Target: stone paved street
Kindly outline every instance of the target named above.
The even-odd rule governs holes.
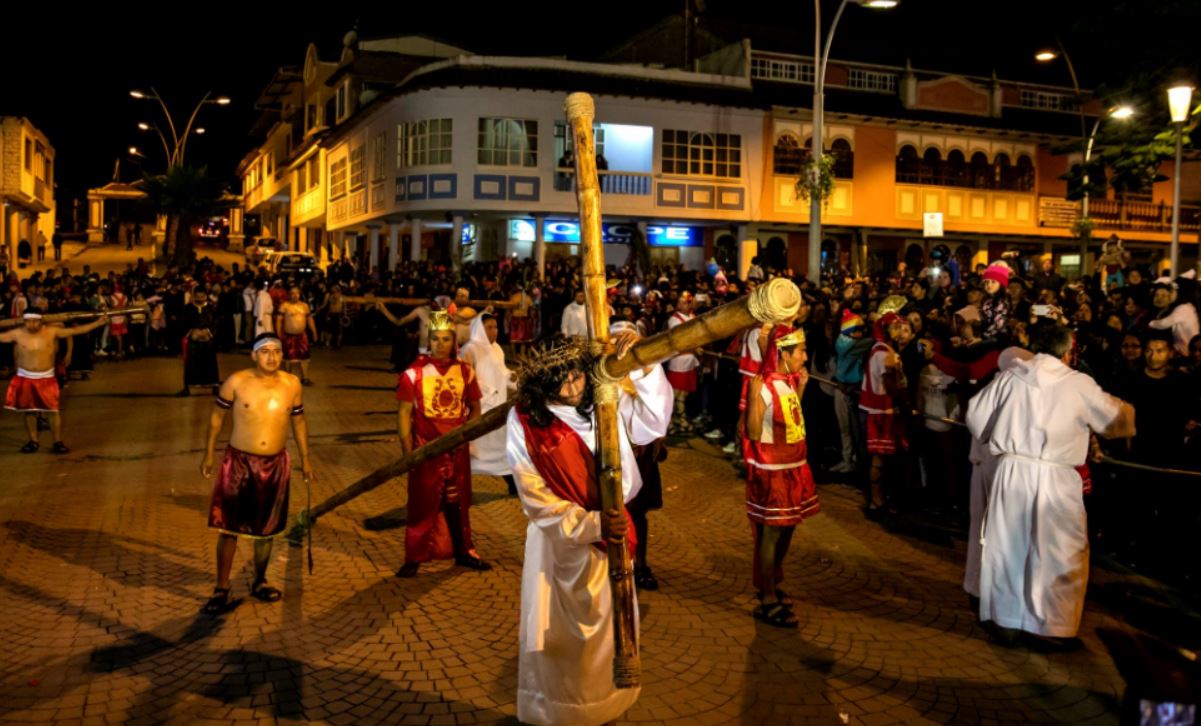
[[[238,552],[234,584],[242,605],[219,619],[197,614],[212,587],[214,534],[205,527],[210,485],[197,473],[211,398],[178,399],[179,361],[154,359],[101,365],[91,381],[73,383],[66,396],[68,456],[18,454],[23,424],[11,411],[0,415],[0,716],[3,722],[120,723],[252,723],[291,722],[443,724],[514,722],[520,570],[525,519],[499,479],[477,477],[473,520],[478,550],[496,566],[486,574],[434,564],[409,581],[392,576],[403,559],[404,482],[383,487],[321,520],[314,535],[315,572],[307,574],[303,548],[278,547],[269,576],[286,591],[282,603],[264,604],[247,597],[250,575],[247,547]],[[644,688],[627,721],[643,723],[1114,723],[1123,685],[1096,633],[1098,626],[1123,627],[1100,603],[1089,602],[1079,652],[1047,655],[992,645],[977,624],[960,587],[963,542],[937,544],[893,534],[862,518],[855,492],[839,484],[821,486],[823,514],[801,527],[786,569],[786,587],[796,600],[801,629],[783,632],[753,620],[749,570],[750,542],[741,482],[717,450],[698,440],[672,448],[664,467],[665,509],[652,515],[651,560],[663,589],[642,595]],[[396,455],[393,383],[382,347],[317,353],[306,403],[316,465],[315,501]],[[302,509],[306,493],[296,476],[290,512]],[[223,374],[250,363],[244,356],[223,356]],[[1094,589],[1109,576],[1098,571]]]

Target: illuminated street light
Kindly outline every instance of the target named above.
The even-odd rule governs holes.
[[[1055,50],[1045,49],[1035,54],[1035,59],[1040,62],[1050,62],[1058,58],[1059,54]]]
[[[139,129],[146,132],[152,128],[159,134],[166,153],[168,168],[183,165],[188,137],[194,131],[199,134],[205,133],[203,128],[192,129],[198,114],[203,105],[211,104],[228,107],[233,101],[227,96],[212,97],[212,92],[207,92],[195,106],[181,135],[177,130],[173,116],[162,98],[155,89],[150,88],[149,93],[136,88],[130,91],[130,96],[136,99],[151,99],[158,102],[165,118],[171,135],[170,144],[159,127],[143,122],[138,124]]]
[[[1133,107],[1126,105],[1121,105],[1111,110],[1109,116],[1118,120],[1124,120],[1130,118],[1136,113]]]
[[[128,153],[135,156],[141,155],[141,153],[136,146],[129,146],[128,149]]]
[[[214,102],[219,105],[223,106],[228,105],[232,102],[230,98],[225,96],[222,96],[215,99]]]
[[[203,135],[206,131],[207,130],[203,127],[199,127],[195,129],[195,133],[199,135]]]
[[[1167,90],[1168,95],[1171,119],[1176,127],[1176,144],[1175,165],[1173,175],[1173,205],[1170,254],[1170,276],[1175,277],[1178,271],[1179,249],[1179,227],[1181,184],[1183,127],[1189,116],[1192,96],[1194,88],[1191,84],[1179,83]]]

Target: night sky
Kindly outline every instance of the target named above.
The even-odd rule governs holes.
[[[381,4],[373,9],[339,9],[351,3],[305,4],[216,3],[136,5],[60,13],[41,3],[5,9],[7,30],[0,48],[5,76],[0,115],[25,115],[48,134],[56,149],[59,204],[111,179],[115,159],[121,158],[122,179],[129,182],[141,173],[124,151],[133,144],[147,151],[149,172],[163,168],[163,149],[155,136],[136,131],[137,121],[162,122],[155,103],[129,98],[129,88],[155,86],[181,120],[207,90],[233,97],[233,106],[205,108],[200,122],[209,132],[189,141],[188,159],[233,178],[234,165],[255,144],[247,134],[256,115],[253,102],[279,65],[301,65],[308,42],[316,42],[326,60],[336,58],[343,34],[357,22],[361,37],[423,32],[481,53],[561,55],[587,59],[673,13],[682,13],[684,0],[592,3],[467,3],[444,0],[434,3]],[[1201,56],[1196,34],[1201,26],[1201,2],[1190,0],[903,0],[899,8],[886,13],[848,7],[833,48],[833,56],[901,65],[910,57],[916,67],[986,74],[994,67],[1002,77],[1068,85],[1067,73],[1061,64],[1039,65],[1031,59],[1033,51],[1060,36],[1072,55],[1084,86],[1119,87],[1144,70],[1196,74]],[[798,53],[812,51],[812,5],[805,0],[782,3],[707,0],[702,16],[796,30]],[[824,1],[827,23],[837,0]],[[320,14],[305,14],[305,7],[321,7]],[[169,18],[193,7],[204,10]],[[590,18],[574,20],[585,7]]]

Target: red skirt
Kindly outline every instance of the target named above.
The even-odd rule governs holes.
[[[674,390],[678,391],[682,391],[690,393],[696,391],[698,378],[696,368],[686,372],[681,372],[668,370],[666,374],[668,380]]]
[[[908,444],[902,419],[894,413],[876,413],[868,412],[866,424],[866,448],[869,454],[888,455],[895,454],[908,448]]]
[[[290,457],[286,448],[275,455],[265,456],[250,454],[228,446],[213,488],[208,525],[229,534],[268,537],[281,533],[286,525],[289,497]]]
[[[518,342],[528,342],[533,340],[533,319],[531,316],[521,317],[512,316],[510,319],[510,341],[515,343]]]
[[[123,322],[111,322],[110,325],[109,334],[113,336],[123,336],[129,333],[127,323]]]
[[[749,464],[746,491],[747,516],[753,523],[781,527],[798,525],[804,520],[820,512],[820,505],[815,483],[809,466],[806,462],[796,467],[779,470],[768,470]]]
[[[16,411],[27,412],[58,412],[60,403],[60,392],[59,383],[53,375],[45,378],[28,378],[18,373],[11,381],[6,393],[5,408]]]
[[[307,335],[303,333],[296,335],[281,333],[280,337],[283,349],[284,359],[290,361],[310,359],[310,344]]]

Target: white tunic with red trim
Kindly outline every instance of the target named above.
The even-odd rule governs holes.
[[[885,363],[889,355],[895,354],[892,348],[884,343],[878,342],[873,346],[864,374],[861,390],[859,408],[867,413],[866,440],[867,451],[872,454],[893,454],[908,447],[902,421],[895,411],[893,397],[888,393],[884,380],[887,370]]]
[[[807,462],[807,447],[805,426],[799,396],[796,390],[796,376],[773,373],[765,376],[759,393],[764,404],[761,439],[757,441],[747,439],[745,452],[748,475],[746,500],[748,516],[754,523],[775,526],[792,526],[820,511],[815,483]]]
[[[743,376],[754,377],[762,370],[762,352],[759,345],[761,330],[757,325],[746,330],[741,336],[741,343],[739,371]]]
[[[683,353],[670,358],[667,365],[667,378],[675,390],[691,392],[696,390],[697,384],[697,370],[699,363],[697,356],[691,353]],[[696,317],[693,315],[677,311],[668,320],[667,326],[669,330]]]

